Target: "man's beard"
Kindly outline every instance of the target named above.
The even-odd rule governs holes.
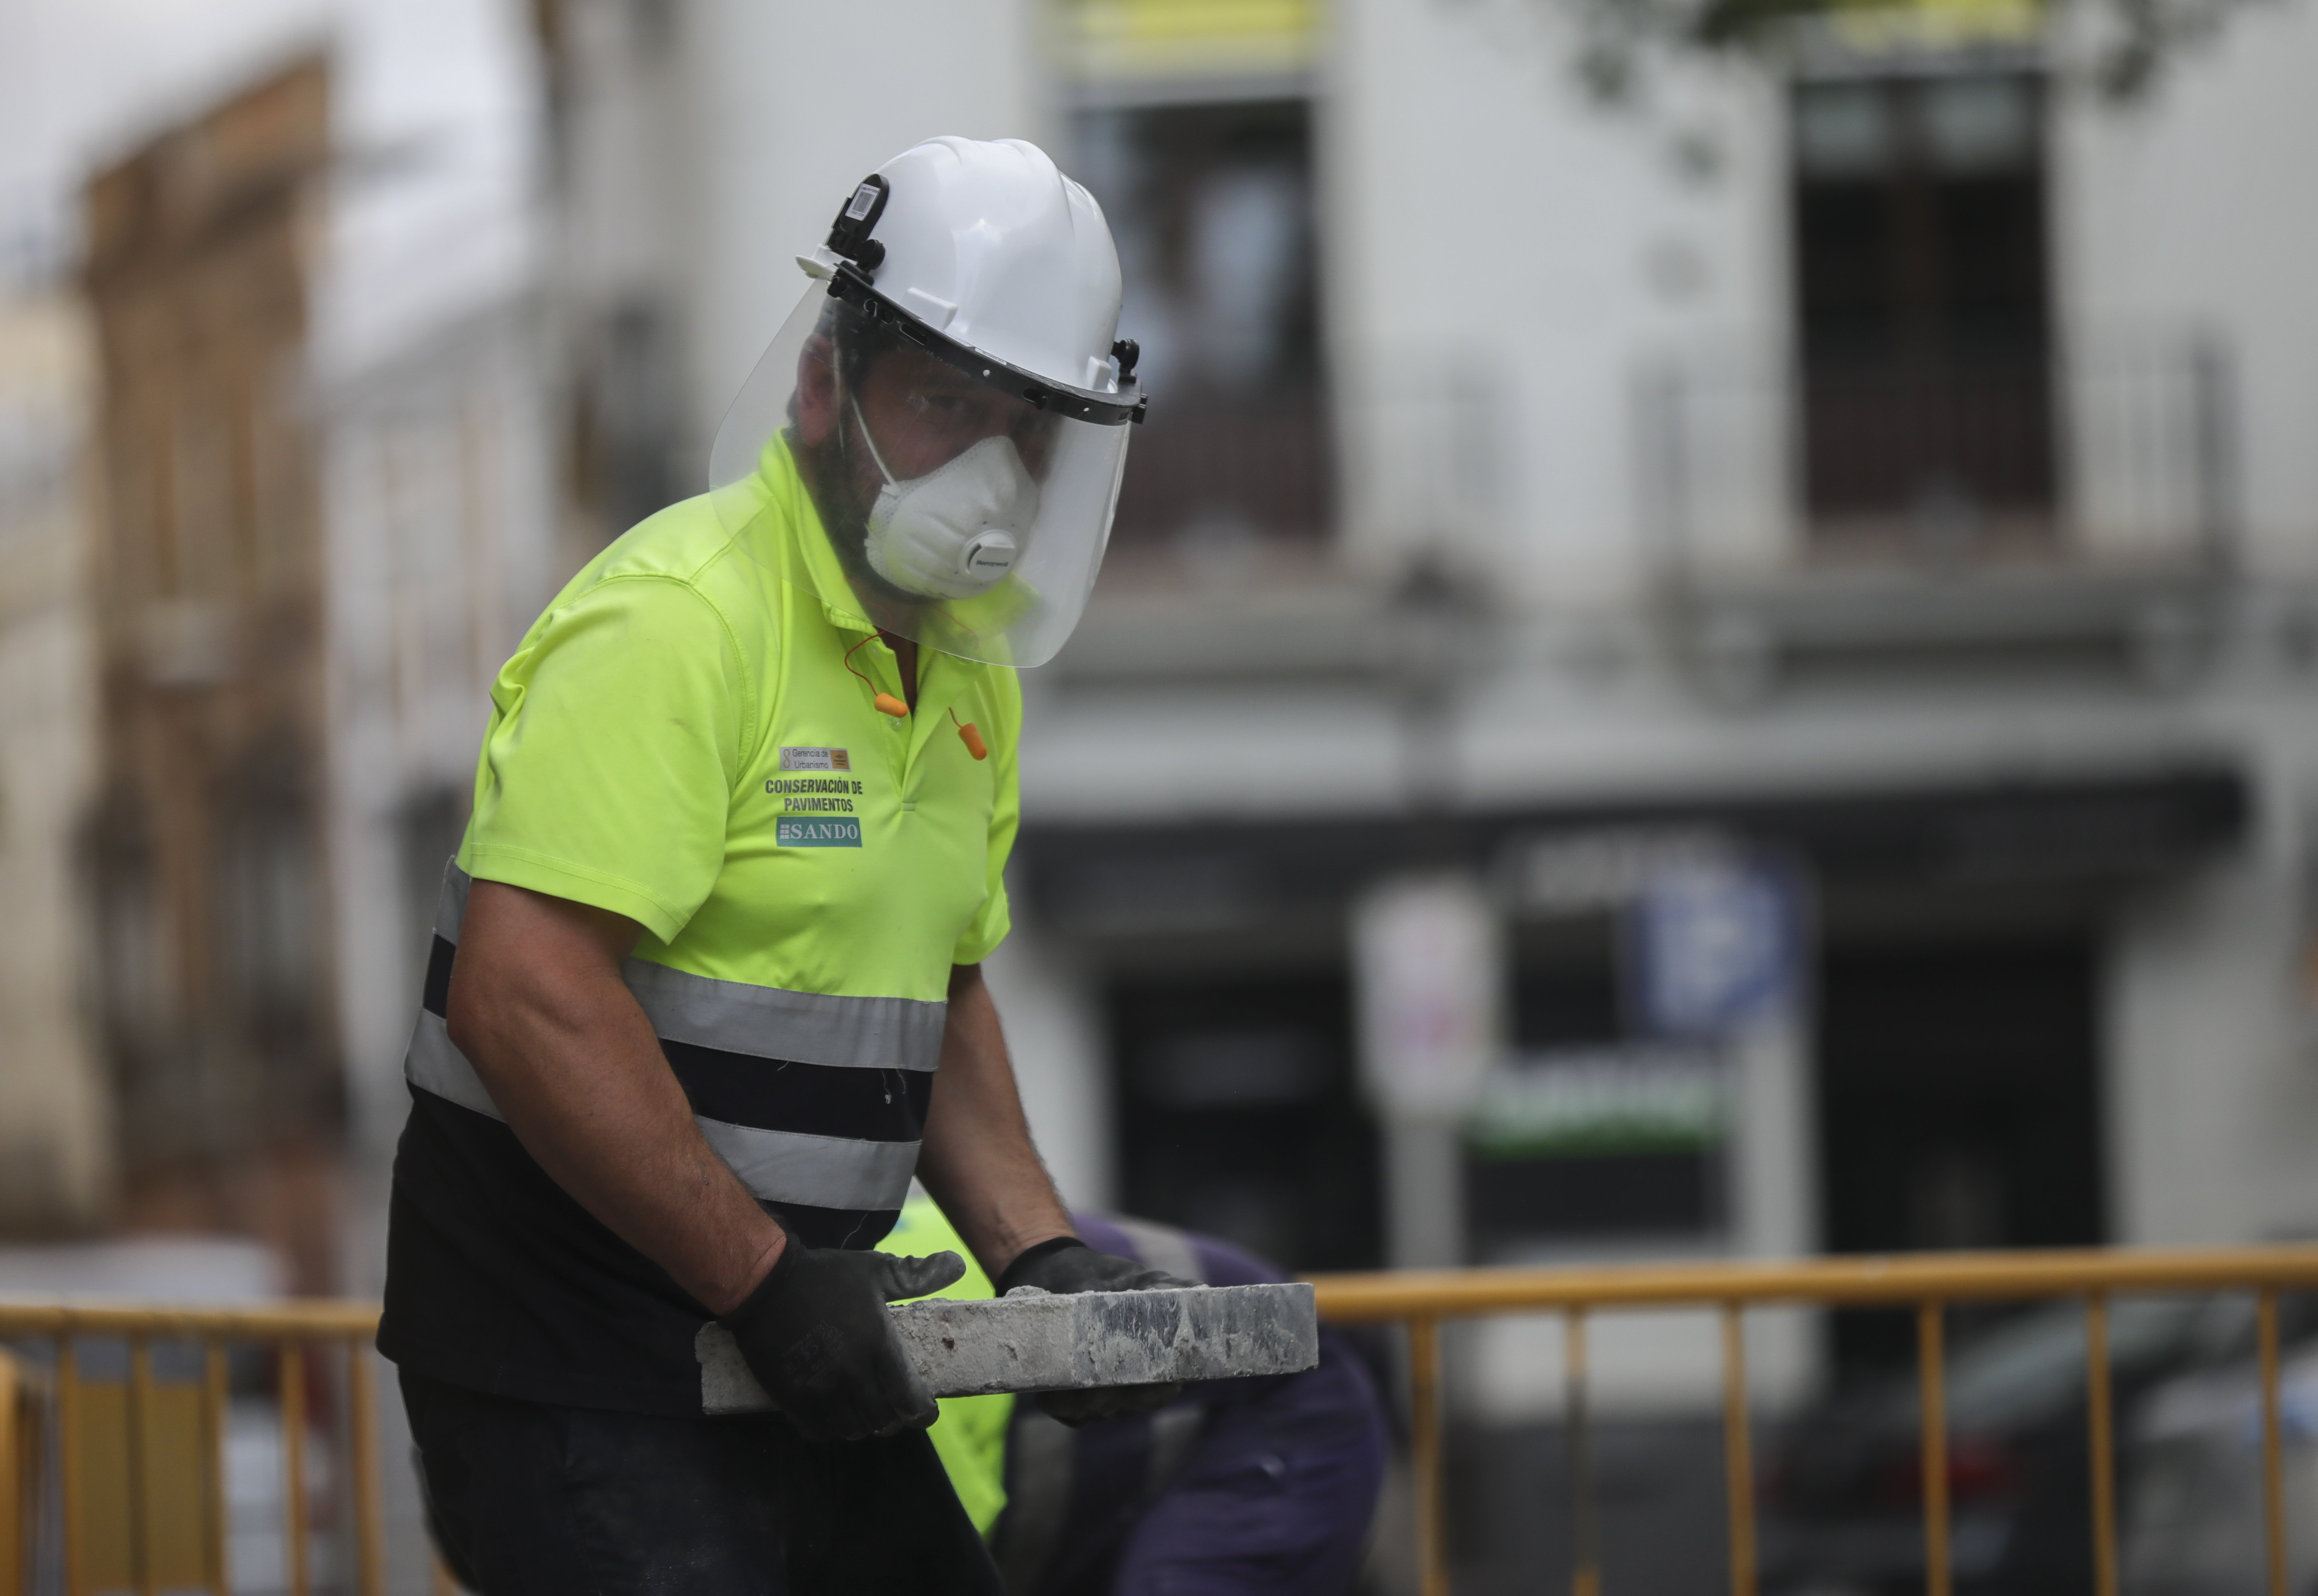
[[[867,520],[876,500],[874,489],[865,492],[845,420],[841,417],[829,439],[815,446],[803,446],[790,429],[791,453],[804,466],[805,483],[831,543],[851,586],[880,626],[891,631],[928,604],[927,597],[898,587],[874,569],[867,555]]]

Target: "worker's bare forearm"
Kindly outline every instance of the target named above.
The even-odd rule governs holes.
[[[960,966],[953,971],[945,1036],[924,1134],[919,1176],[994,1281],[1025,1248],[1074,1233],[1068,1215],[1032,1144],[995,1009],[978,966]]]
[[[723,1314],[745,1298],[779,1256],[783,1233],[705,1142],[648,1019],[622,980],[620,966],[638,928],[617,915],[496,883],[476,881],[464,916],[448,1003],[449,1033],[526,1148],[556,1182],[606,1226],[655,1261],[712,1313]]]

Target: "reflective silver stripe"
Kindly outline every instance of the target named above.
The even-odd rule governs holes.
[[[937,1066],[946,1019],[946,1002],[893,998],[834,996],[707,978],[651,962],[630,959],[624,971],[628,986],[663,1039],[786,1061],[827,1066],[933,1071]]]
[[[869,1141],[752,1128],[696,1116],[707,1143],[759,1200],[846,1209],[899,1209],[904,1201],[919,1152],[919,1143]]]
[[[710,1146],[759,1200],[843,1209],[898,1209],[905,1199],[917,1160],[920,1143],[869,1141],[752,1128],[696,1116],[696,1122]],[[413,1085],[490,1117],[504,1120],[468,1061],[449,1039],[445,1020],[422,1010],[406,1057],[405,1076]]]
[[[652,962],[629,959],[623,969],[627,983],[661,1038],[751,1055],[819,1065],[932,1071],[937,1066],[946,1020],[945,1001],[827,995],[704,977]],[[472,880],[454,860],[446,865],[436,920],[436,934],[456,945]]]
[[[455,945],[458,940],[472,879],[456,865],[454,855],[446,864],[435,922],[436,934]]]
[[[504,1119],[469,1063],[448,1037],[446,1020],[421,1009],[406,1058],[405,1073],[409,1082],[460,1105],[498,1119]]]

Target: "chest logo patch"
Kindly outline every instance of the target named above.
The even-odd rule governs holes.
[[[858,847],[862,846],[860,823],[858,819],[784,816],[777,818],[777,846],[786,847]]]
[[[779,749],[779,769],[786,771],[848,772],[850,768],[849,749],[839,748],[784,746]]]

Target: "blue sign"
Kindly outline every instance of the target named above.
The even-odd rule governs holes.
[[[1663,1037],[1705,1040],[1777,1018],[1795,1001],[1801,943],[1797,897],[1788,878],[1763,865],[1735,859],[1684,863],[1658,872],[1648,880],[1631,910],[1630,949],[1637,1018],[1647,1031]]]

